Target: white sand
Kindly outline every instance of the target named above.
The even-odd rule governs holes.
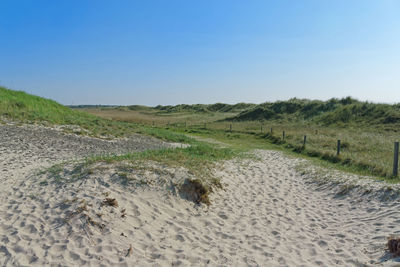
[[[183,169],[174,169],[152,164],[153,170],[142,172],[133,170],[132,176],[139,182],[143,180],[143,186],[122,185],[115,175],[119,171],[115,166],[99,165],[84,179],[61,186],[56,184],[40,185],[46,175],[33,174],[32,170],[43,165],[48,166],[50,162],[36,160],[33,154],[23,159],[25,167],[12,159],[19,155],[9,147],[7,151],[1,150],[0,173],[2,179],[0,211],[0,266],[54,265],[71,266],[87,265],[122,266],[295,266],[354,266],[395,264],[396,259],[390,259],[385,250],[386,238],[393,234],[400,234],[400,205],[398,200],[384,201],[369,197],[338,197],[330,186],[322,186],[296,171],[296,166],[301,160],[286,157],[279,152],[269,151],[259,151],[255,152],[262,160],[234,160],[223,163],[216,171],[216,175],[221,178],[225,188],[211,195],[213,205],[209,207],[184,200],[174,193],[173,183],[178,183],[191,175]],[[101,206],[106,196],[118,200],[118,207]],[[72,214],[84,206],[88,209],[80,213]],[[89,217],[99,225],[90,225]],[[72,178],[74,174],[67,174],[63,178]]]

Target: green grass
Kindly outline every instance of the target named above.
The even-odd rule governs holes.
[[[35,122],[39,121],[46,122],[53,124],[71,124],[80,125],[84,123],[97,124],[105,123],[103,121],[99,121],[95,116],[70,109],[51,100],[28,94],[26,92],[10,90],[0,86],[0,115],[10,119],[16,119],[25,122]]]
[[[236,157],[240,154],[240,150],[236,150],[231,148],[219,148],[202,142],[192,141],[192,145],[185,148],[181,148],[154,150],[150,150],[142,152],[119,155],[104,155],[88,158],[86,163],[91,164],[95,162],[103,161],[109,163],[124,161],[138,162],[144,160],[150,160],[174,167],[183,167],[187,169],[197,177],[203,180],[208,180],[213,177],[211,170],[216,162],[229,159]]]
[[[300,99],[293,98],[287,101],[266,102],[245,110],[230,119],[232,121],[264,121],[277,120],[281,122],[298,122],[303,121],[316,124],[327,125],[343,125],[352,124],[374,126],[399,126],[400,122],[400,104],[393,105],[385,104],[378,104],[366,102],[362,102],[348,97],[341,99],[331,99],[327,101]]]
[[[183,105],[152,108],[147,108],[146,117],[141,117],[137,114],[125,113],[121,120],[138,121],[145,125],[152,125],[153,120],[157,123],[155,128],[166,128],[180,133],[207,138],[212,138],[238,149],[278,149],[331,164],[338,168],[353,172],[378,176],[390,180],[392,175],[393,153],[393,143],[400,140],[398,130],[400,126],[400,105],[376,104],[358,101],[349,97],[342,99],[332,99],[328,101],[316,101],[296,99],[271,103],[267,102],[259,105],[245,106],[243,110],[236,113],[226,113],[222,116],[220,110],[213,112],[202,110],[207,106],[191,105]],[[341,140],[341,152],[339,157],[335,156],[337,139]],[[302,147],[304,135],[308,135],[306,147]],[[190,118],[189,122],[185,124],[182,118]],[[274,133],[267,135],[266,134],[272,127]],[[285,140],[282,142],[282,134],[285,130]],[[190,110],[201,109],[198,113]],[[232,124],[232,133],[229,129]],[[98,115],[102,116],[101,110]]]
[[[88,113],[72,109],[64,106],[52,100],[28,94],[24,92],[11,90],[0,86],[0,117],[11,120],[18,121],[24,123],[39,123],[47,125],[76,125],[88,131],[89,135],[97,137],[124,137],[135,133],[139,133],[153,136],[167,141],[192,143],[191,139],[184,135],[175,133],[164,129],[160,129],[138,124],[101,118]],[[84,131],[80,134],[86,134]]]
[[[377,104],[362,102],[349,98],[317,101],[293,99],[257,105],[245,104],[229,105],[225,104],[199,105],[158,106],[154,108],[141,106],[115,107],[101,107],[85,109],[97,115],[93,115],[63,106],[53,101],[0,87],[0,116],[23,122],[35,122],[46,123],[50,125],[57,124],[77,125],[89,131],[92,136],[128,136],[134,133],[140,133],[175,142],[181,142],[198,145],[195,141],[187,136],[198,136],[215,139],[238,151],[247,151],[253,149],[278,149],[293,154],[314,159],[321,163],[325,162],[343,170],[382,177],[387,180],[391,179],[393,159],[393,142],[399,140],[400,105]],[[339,138],[342,144],[340,157],[336,156],[336,143]],[[307,135],[307,143],[305,147],[302,146],[303,135]],[[174,156],[163,150],[164,155],[175,159],[178,154]],[[282,131],[285,131],[285,141],[282,140]],[[188,149],[187,153],[197,153]],[[193,160],[188,163],[195,165]],[[197,156],[192,159],[200,160]],[[273,134],[269,132],[273,127]],[[229,129],[232,124],[232,133]]]
[[[218,148],[202,142],[192,141],[192,145],[188,147],[184,148],[153,150],[146,151],[121,155],[105,155],[93,156],[86,159],[85,162],[76,164],[72,170],[65,170],[64,164],[57,164],[39,174],[48,174],[47,179],[41,181],[40,185],[47,185],[49,181],[59,185],[74,182],[88,178],[93,172],[92,168],[93,164],[101,162],[109,164],[118,164],[123,162],[124,166],[119,168],[117,173],[124,186],[128,186],[128,175],[133,169],[136,170],[152,168],[145,164],[145,162],[152,161],[162,164],[163,166],[176,167],[183,167],[196,178],[193,180],[186,180],[184,184],[178,186],[187,190],[193,190],[198,193],[200,197],[195,201],[210,205],[209,194],[215,188],[223,188],[219,179],[214,177],[213,170],[217,162],[234,158],[241,155],[239,150],[228,148]],[[147,184],[144,180],[138,184]]]
[[[263,133],[260,130],[260,123],[246,122],[237,122],[233,124],[233,130],[231,133],[229,126],[221,122],[216,122],[208,125],[206,130],[202,125],[193,126],[188,128],[178,127],[173,129],[178,133],[186,134],[195,137],[210,138],[222,143],[231,148],[243,152],[255,149],[267,149],[280,150],[290,155],[298,156],[310,159],[316,164],[331,168],[333,167],[340,170],[358,174],[375,176],[379,180],[385,180],[391,183],[399,181],[397,177],[395,180],[392,176],[393,152],[393,141],[399,138],[398,133],[391,131],[383,131],[378,129],[362,128],[344,128],[326,127],[322,126],[318,127],[312,127],[304,125],[276,123],[268,125],[273,127],[273,134],[266,133],[264,124]],[[339,156],[336,156],[336,149],[337,139],[341,139],[341,152]],[[307,134],[307,142],[305,147],[303,147],[303,136]],[[285,130],[285,140],[282,140],[282,131]],[[271,127],[267,127],[269,132]]]

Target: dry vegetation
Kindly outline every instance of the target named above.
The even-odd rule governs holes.
[[[208,123],[227,118],[238,114],[235,112],[220,112],[204,113],[182,112],[177,112],[167,113],[152,109],[147,110],[130,110],[126,108],[104,108],[89,108],[79,109],[81,110],[97,116],[118,121],[132,122],[152,126],[167,126],[178,125],[185,126],[185,122],[188,127],[194,123]]]

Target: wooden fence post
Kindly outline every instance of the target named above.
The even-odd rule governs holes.
[[[398,176],[398,162],[399,146],[399,142],[395,142],[394,145],[394,154],[393,171],[393,176],[396,177]]]
[[[270,131],[272,136],[273,132],[273,128],[271,126],[271,130]]]
[[[285,140],[285,131],[283,131],[282,134],[282,140]]]
[[[306,144],[306,139],[307,139],[306,135],[304,135],[303,146],[304,148]]]
[[[260,130],[262,134],[263,131],[263,127],[261,123]]]
[[[339,140],[337,140],[337,155],[338,157],[340,153],[341,141]]]

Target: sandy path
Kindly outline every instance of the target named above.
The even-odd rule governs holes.
[[[223,225],[219,228],[232,237],[237,233],[236,246],[229,253],[235,257],[227,263],[244,262],[250,265],[262,265],[267,262],[269,266],[309,266],[313,265],[324,266],[360,266],[379,263],[379,259],[385,255],[384,250],[387,237],[391,234],[400,234],[400,211],[398,202],[363,201],[363,199],[335,198],[330,191],[317,191],[315,186],[306,182],[294,169],[297,161],[283,157],[280,152],[259,152],[262,162],[248,162],[243,165],[231,164],[227,165],[229,170],[221,174],[228,183],[227,192],[217,201],[214,217],[222,219]],[[220,245],[225,248],[229,245]]]
[[[9,149],[0,156],[8,163],[1,165],[3,184],[13,180],[6,197],[2,196],[0,207],[0,265],[11,266],[49,265],[76,266],[80,265],[129,266],[351,266],[378,265],[396,263],[392,260],[386,263],[385,245],[387,236],[400,233],[400,205],[398,201],[386,202],[363,198],[337,198],[329,188],[323,189],[305,179],[294,169],[300,160],[285,157],[280,152],[268,151],[257,151],[260,161],[247,159],[228,161],[218,168],[216,175],[222,178],[225,189],[212,194],[212,204],[209,208],[196,205],[164,191],[147,188],[132,190],[123,185],[111,183],[112,173],[102,172],[94,173],[93,178],[63,187],[39,186],[32,175],[25,183],[16,183],[16,179],[30,168],[37,167],[33,160],[11,160],[23,152],[17,151],[12,156]],[[60,222],[67,211],[77,207],[73,205],[63,205],[65,199],[81,199],[90,204],[90,209],[104,213],[104,222],[109,222],[104,232],[93,227],[79,229],[81,217],[67,225]],[[171,169],[169,173],[156,172],[152,173],[153,179],[172,179],[176,176],[185,177],[188,173]],[[100,207],[104,191],[119,201],[118,209]],[[126,208],[126,217],[121,219],[119,208]],[[14,174],[4,178],[4,173]],[[35,198],[28,197],[35,192]]]
[[[365,202],[361,199],[352,200],[347,198],[339,199],[333,196],[330,191],[315,191],[316,187],[307,183],[295,170],[296,160],[284,157],[281,153],[272,151],[258,151],[261,161],[244,160],[244,162],[234,161],[227,162],[219,173],[226,185],[225,191],[219,191],[213,198],[213,205],[208,211],[200,210],[193,211],[175,210],[175,217],[164,219],[149,227],[148,231],[156,234],[153,241],[146,245],[151,246],[155,255],[163,255],[163,261],[154,256],[154,261],[160,264],[179,262],[185,265],[242,266],[362,266],[376,264],[381,265],[384,259],[386,238],[391,234],[400,234],[400,214],[399,203],[372,201]]]

